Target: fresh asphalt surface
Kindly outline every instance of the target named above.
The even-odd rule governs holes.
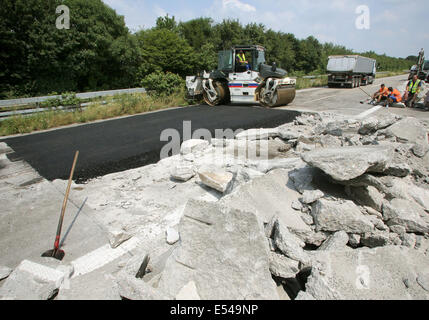
[[[322,88],[299,90],[295,99],[290,105],[274,109],[267,109],[256,106],[218,106],[213,108],[206,106],[196,106],[174,109],[83,125],[75,126],[39,133],[8,138],[1,140],[7,143],[16,153],[8,154],[9,159],[24,159],[43,176],[50,180],[59,178],[67,179],[70,171],[75,151],[80,151],[75,177],[80,182],[91,178],[159,162],[161,148],[167,143],[159,141],[163,129],[174,128],[183,136],[183,121],[192,121],[192,132],[201,128],[208,129],[214,138],[214,129],[227,129],[270,128],[292,121],[302,112],[330,112],[354,117],[369,112],[366,116],[384,117],[388,113],[404,116],[410,116],[429,121],[429,113],[419,109],[381,108],[373,110],[373,105],[359,103],[369,97],[360,89]],[[407,81],[407,76],[402,75],[393,77],[375,80],[375,84],[361,88],[369,94],[374,93],[382,83],[397,88],[402,92]]]
[[[157,162],[160,158],[160,152],[163,146],[169,142],[160,142],[161,132],[166,129],[176,129],[183,138],[183,121],[191,121],[193,132],[198,129],[204,128],[209,130],[214,138],[215,129],[233,129],[266,128],[275,127],[294,120],[300,113],[296,111],[263,108],[255,106],[218,106],[214,108],[207,106],[191,106],[193,107],[180,108],[122,118],[39,133],[8,138],[0,140],[7,143],[15,152],[7,155],[10,160],[21,159],[25,160],[43,176],[49,180],[59,179],[68,179],[75,151],[79,149],[80,153],[74,177],[78,181],[82,181],[107,174],[126,170]]]

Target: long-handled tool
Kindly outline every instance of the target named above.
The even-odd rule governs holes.
[[[370,95],[360,87],[358,88],[363,91],[366,95],[368,95],[370,99],[368,99],[364,101],[360,101],[361,104],[363,104],[367,101],[371,99],[371,101],[375,101],[374,100],[371,95]]]
[[[59,248],[61,232],[65,212],[71,185],[72,180],[75,168],[79,154],[79,151],[76,151],[76,152],[71,171],[65,196],[63,202],[61,213],[58,225],[57,230],[56,236],[54,244],[54,249],[46,251],[46,252],[42,254],[42,257],[51,257],[61,261],[64,258],[65,252]]]

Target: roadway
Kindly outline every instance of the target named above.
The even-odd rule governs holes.
[[[214,135],[214,129],[240,129],[274,127],[291,121],[302,112],[329,112],[346,115],[355,118],[363,118],[371,116],[383,117],[387,112],[405,116],[410,116],[429,121],[429,113],[418,109],[381,108],[359,103],[367,98],[366,94],[358,88],[352,89],[332,88],[315,88],[298,91],[295,101],[287,106],[274,109],[267,109],[256,106],[219,106],[214,108],[206,106],[195,106],[184,108],[178,108],[81,125],[75,125],[34,134],[22,135],[0,139],[8,144],[15,152],[7,155],[12,160],[25,160],[43,176],[49,180],[68,177],[75,150],[80,150],[80,155],[75,176],[80,181],[157,162],[161,148],[168,142],[160,142],[161,131],[169,128],[176,129],[183,136],[183,121],[192,121],[192,131],[202,128],[208,129]],[[377,80],[372,86],[361,87],[370,94],[376,91],[381,83],[404,90],[406,81],[405,75]]]
[[[161,132],[166,129],[176,129],[183,138],[183,121],[191,121],[192,132],[198,129],[208,129],[214,138],[215,129],[245,129],[259,127],[275,127],[294,120],[299,112],[287,110],[267,109],[254,106],[219,106],[215,108],[207,106],[194,106],[183,108],[178,108],[126,117],[83,125],[79,125],[33,134],[21,135],[0,140],[7,143],[15,152],[7,155],[11,161],[24,160],[37,170],[39,174],[49,180],[68,178],[75,151],[80,151],[75,177],[78,181],[135,168],[159,161],[160,151],[167,142],[160,142]]]

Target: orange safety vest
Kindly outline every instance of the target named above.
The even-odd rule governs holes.
[[[397,102],[401,102],[402,101],[402,97],[400,92],[396,89],[394,89],[391,94],[392,96],[396,97],[397,101]]]
[[[380,93],[384,96],[387,96],[388,94],[388,89],[386,86],[384,89],[380,88],[379,93]]]

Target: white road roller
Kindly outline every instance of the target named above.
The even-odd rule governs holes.
[[[266,65],[265,54],[265,48],[261,46],[255,45],[253,46],[236,46],[229,50],[219,52],[218,69],[210,73],[204,72],[197,76],[188,76],[186,79],[186,85],[189,98],[196,99],[203,99],[208,105],[213,106],[224,104],[250,104],[258,102],[265,107],[285,106],[294,100],[296,93],[296,79],[289,78],[286,71],[276,67],[275,62],[272,66]],[[241,63],[238,55],[244,53],[247,63]]]

